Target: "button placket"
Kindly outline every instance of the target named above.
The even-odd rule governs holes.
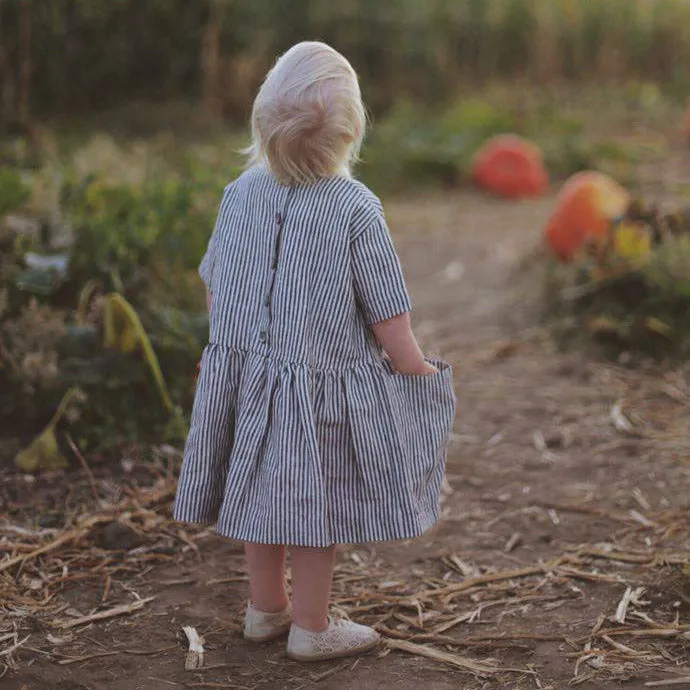
[[[280,234],[282,230],[282,226],[283,222],[282,215],[279,211],[275,217],[275,223],[277,228],[273,248],[273,254],[271,260],[271,271],[268,283],[268,289],[263,304],[266,309],[270,309],[271,300],[275,281],[278,259],[278,254],[280,242]],[[267,317],[270,319],[270,312]]]
[[[284,210],[287,205],[289,198],[289,191],[283,203],[283,210],[275,213],[275,236],[273,244],[273,250],[270,267],[270,274],[268,282],[267,291],[263,301],[264,312],[262,316],[263,326],[259,333],[259,340],[262,344],[266,344],[269,338],[268,333],[271,320],[271,314],[270,310],[278,265],[278,260],[284,222]]]

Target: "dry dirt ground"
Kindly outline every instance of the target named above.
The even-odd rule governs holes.
[[[343,549],[335,589],[336,600],[354,619],[377,623],[388,638],[455,655],[450,661],[429,659],[397,648],[357,660],[302,666],[286,660],[282,643],[254,647],[238,635],[246,589],[239,548],[209,534],[198,536],[162,565],[121,574],[106,593],[102,581],[73,584],[60,594],[83,614],[97,609],[107,593],[107,607],[151,596],[157,597],[135,613],[77,629],[69,646],[46,642],[46,630],[37,625],[28,644],[13,656],[15,667],[0,680],[2,690],[167,690],[174,688],[346,689],[489,689],[642,688],[655,681],[690,676],[686,663],[690,610],[683,563],[690,562],[690,541],[684,508],[687,504],[690,385],[681,372],[607,364],[580,354],[558,352],[538,323],[539,276],[531,261],[553,199],[524,203],[502,203],[469,193],[437,195],[390,202],[388,212],[415,301],[416,328],[426,348],[455,364],[459,409],[449,453],[444,519],[432,532],[415,542]],[[205,670],[185,671],[182,625],[194,625],[206,640]],[[628,588],[646,587],[644,593],[632,591],[629,605],[619,604]]]

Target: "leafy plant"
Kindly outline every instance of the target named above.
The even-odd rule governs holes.
[[[21,207],[29,199],[31,188],[23,179],[19,170],[9,167],[0,167],[0,220],[5,215]]]
[[[94,278],[100,279],[110,290],[125,291],[143,289],[148,278],[147,272],[154,260],[165,259],[170,269],[188,269],[196,265],[202,256],[213,219],[211,213],[197,205],[195,180],[153,179],[140,186],[110,183],[92,176],[80,181],[70,180],[63,188],[62,200],[66,215],[75,228],[77,235],[71,258],[71,273],[74,281],[81,283]]]
[[[690,328],[687,317],[690,306],[690,215],[682,211],[664,216],[638,202],[634,202],[625,221],[611,226],[612,241],[575,266],[553,268],[547,280],[547,313],[553,323],[557,336],[565,342],[595,341],[612,357],[626,351],[659,357],[690,358]]]
[[[547,100],[511,100],[509,92],[488,93],[485,98],[475,97],[459,101],[441,110],[430,110],[407,103],[399,105],[384,119],[376,124],[363,152],[362,176],[375,187],[396,190],[411,186],[456,185],[467,182],[470,176],[473,158],[478,149],[493,136],[504,134],[520,134],[535,142],[542,150],[546,166],[554,178],[566,177],[576,172],[591,169],[615,172],[617,177],[627,179],[633,175],[636,151],[610,140],[588,138],[582,121]]]

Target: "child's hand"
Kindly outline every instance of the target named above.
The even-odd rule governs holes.
[[[424,370],[422,375],[433,375],[437,373],[438,373],[438,369],[434,366],[428,362],[424,361]]]
[[[407,376],[427,376],[432,375],[438,373],[438,369],[436,367],[425,361],[422,361],[418,367],[411,368],[407,369],[397,369],[398,373]]]

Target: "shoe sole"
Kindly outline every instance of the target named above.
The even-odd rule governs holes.
[[[317,655],[304,655],[292,652],[288,650],[287,655],[291,660],[302,662],[313,662],[329,660],[359,655],[373,650],[380,645],[380,638],[370,643],[346,650],[338,652],[328,653]]]

